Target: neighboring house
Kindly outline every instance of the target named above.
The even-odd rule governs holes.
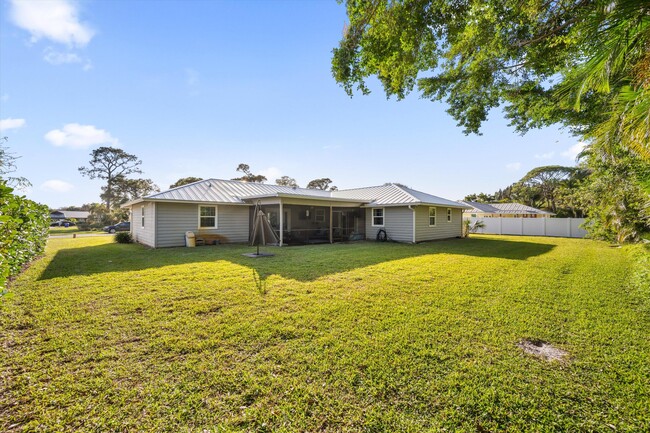
[[[50,213],[50,217],[52,221],[69,220],[74,219],[79,222],[86,222],[89,216],[90,212],[86,211],[74,211],[62,210],[58,210]]]
[[[518,203],[483,203],[467,201],[460,201],[458,202],[467,206],[463,213],[464,217],[488,218],[493,217],[518,218],[544,218],[554,216],[554,213],[538,209]]]
[[[154,248],[185,246],[185,232],[194,231],[199,238],[203,235],[218,239],[222,242],[248,242],[255,206],[259,203],[280,237],[280,245],[318,243],[365,239],[376,239],[381,229],[390,240],[413,243],[428,240],[459,237],[462,233],[462,212],[464,204],[431,195],[393,184],[381,186],[335,191],[327,191],[226,180],[208,179],[147,196],[127,203],[121,206],[130,210],[132,235],[137,242]]]

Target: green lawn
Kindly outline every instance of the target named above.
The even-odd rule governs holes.
[[[495,432],[650,431],[650,264],[647,247],[610,248],[607,244],[586,240],[520,237],[475,236],[471,238],[412,245],[367,243],[279,248],[266,247],[275,257],[253,259],[241,256],[251,247],[225,245],[210,247],[149,250],[137,245],[111,244],[112,238],[51,239],[46,254],[17,279],[0,302],[0,431],[313,432],[414,432],[433,431]],[[543,340],[570,353],[566,361],[545,361],[523,352],[517,345],[523,339]]]

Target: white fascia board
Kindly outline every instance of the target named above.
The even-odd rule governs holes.
[[[195,204],[200,205],[215,205],[242,206],[252,206],[252,204],[248,203],[225,202],[207,201],[188,200],[166,199],[155,199],[146,198],[142,199],[138,199],[121,205],[122,208],[129,207],[136,204],[144,202],[165,203]]]

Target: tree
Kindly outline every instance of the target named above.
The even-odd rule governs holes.
[[[169,189],[178,187],[203,180],[202,178],[194,177],[186,177],[178,180],[173,184],[168,187],[171,188]]]
[[[539,192],[545,202],[546,207],[555,213],[557,212],[556,199],[556,190],[558,190],[564,180],[568,179],[576,170],[574,167],[555,166],[544,166],[535,168],[529,171],[519,182],[521,184]]]
[[[7,176],[7,175],[16,171],[16,162],[19,157],[9,151],[9,149],[3,144],[8,141],[8,137],[0,137],[0,180],[5,180],[8,186],[17,188],[18,189],[24,189],[30,187],[31,183],[24,177],[19,177]]]
[[[130,174],[137,173],[142,173],[139,167],[142,163],[135,155],[129,154],[121,149],[109,147],[101,147],[91,152],[90,167],[79,167],[79,171],[82,175],[87,176],[91,179],[97,178],[106,180],[106,185],[103,189],[102,199],[104,200],[107,208],[112,209],[113,201],[115,197],[113,190],[114,182],[117,177],[125,177]]]
[[[490,203],[495,202],[495,198],[494,195],[491,195],[483,193],[475,194],[476,193],[465,196],[463,200],[468,201],[483,203]]]
[[[83,205],[88,207],[89,215],[87,221],[88,224],[93,227],[101,227],[112,224],[116,222],[114,217],[105,204],[94,203]]]
[[[338,189],[334,186],[330,187],[332,180],[328,178],[319,178],[311,181],[307,184],[307,189],[314,189],[327,190],[328,188],[333,191]]]
[[[268,179],[262,175],[254,175],[250,170],[250,166],[246,164],[242,163],[237,166],[236,171],[245,173],[243,177],[235,178],[231,179],[241,181],[255,183],[263,183]]]
[[[635,0],[560,0],[549,2],[534,0],[487,0],[476,2],[449,0],[408,0],[378,1],[350,0],[346,2],[349,23],[331,61],[333,76],[351,96],[356,88],[366,95],[369,91],[364,79],[374,75],[380,80],[387,95],[402,99],[417,86],[424,98],[447,101],[448,111],[468,133],[477,133],[492,108],[505,104],[506,115],[520,133],[534,127],[561,123],[586,139],[608,142],[615,136],[623,146],[650,160],[647,117],[650,106],[650,2]]]
[[[280,178],[275,180],[276,184],[282,186],[286,186],[291,187],[298,188],[298,185],[295,179],[291,177],[287,176],[283,176]]]
[[[150,179],[129,179],[123,176],[116,176],[113,180],[111,185],[110,194],[112,194],[112,202],[114,207],[117,207],[129,201],[160,191],[159,187]],[[109,192],[107,187],[102,187],[103,192],[100,196],[105,201]]]
[[[639,240],[642,233],[650,231],[650,165],[629,150],[620,147],[610,147],[609,151],[615,153],[604,159],[600,151],[590,150],[584,156],[592,170],[589,176],[582,182],[578,191],[577,198],[588,211],[587,219],[590,236],[594,238],[614,241],[619,243]]]

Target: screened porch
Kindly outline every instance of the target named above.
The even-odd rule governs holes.
[[[281,238],[283,245],[299,245],[351,241],[365,239],[365,213],[363,209],[356,207],[317,206],[285,204],[270,204],[261,206],[262,210],[268,217],[272,227],[280,238],[280,221],[282,220],[283,229]],[[280,209],[282,209],[282,219],[280,215]],[[251,221],[253,211],[251,208]]]

